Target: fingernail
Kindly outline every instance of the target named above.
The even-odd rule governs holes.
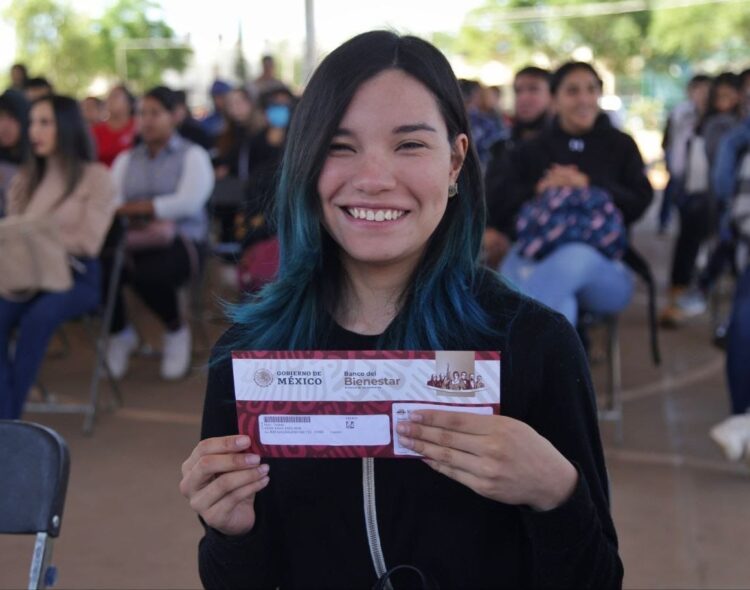
[[[250,438],[247,436],[240,436],[235,439],[235,443],[238,448],[242,448],[248,446],[250,443]]]
[[[249,455],[245,455],[245,463],[248,465],[256,465],[260,463],[260,457],[257,455],[251,454],[247,454]]]
[[[407,448],[412,448],[413,444],[413,443],[412,439],[405,437],[399,437],[399,444],[404,447]]]
[[[408,425],[402,423],[397,425],[397,432],[400,434],[408,434],[409,430]]]
[[[268,473],[268,472],[270,468],[268,464],[262,464],[258,469],[259,473],[264,474]]]
[[[410,421],[415,422],[422,422],[423,418],[422,414],[411,412],[410,411],[409,416]]]

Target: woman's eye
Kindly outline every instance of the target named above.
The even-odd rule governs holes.
[[[336,153],[341,153],[349,151],[351,152],[355,151],[351,145],[343,143],[332,143],[329,147],[329,152]]]
[[[423,143],[412,141],[406,141],[398,145],[399,150],[400,149],[413,150],[425,147]]]

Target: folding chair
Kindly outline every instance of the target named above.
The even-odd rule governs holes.
[[[28,589],[41,589],[54,584],[57,569],[50,565],[53,542],[60,532],[69,473],[69,453],[65,441],[53,430],[36,424],[19,421],[0,420],[0,479],[2,486],[0,497],[0,534],[35,534],[36,538],[29,575]]]
[[[621,401],[622,379],[621,354],[619,335],[619,324],[617,315],[598,315],[584,312],[579,319],[584,330],[596,326],[602,326],[605,331],[605,354],[607,366],[607,386],[603,407],[599,408],[598,414],[601,421],[615,422],[615,442],[620,445],[624,439],[622,399]],[[634,249],[630,246],[625,254],[623,261],[645,284],[648,292],[648,305],[647,309],[649,330],[649,341],[652,359],[656,366],[661,364],[661,356],[658,338],[658,328],[656,320],[656,286],[649,263]]]
[[[615,426],[615,440],[619,445],[624,441],[622,403],[621,399],[622,381],[621,353],[619,337],[619,324],[617,315],[596,315],[584,312],[579,320],[579,324],[586,330],[601,327],[605,334],[605,356],[607,379],[603,405],[598,410],[599,420],[613,422]]]
[[[113,377],[106,360],[106,354],[109,335],[116,300],[117,286],[120,280],[125,258],[125,222],[117,217],[108,234],[100,256],[102,260],[111,261],[111,270],[104,303],[95,313],[84,316],[83,320],[96,351],[96,359],[90,382],[88,402],[80,404],[56,402],[53,394],[41,385],[43,402],[27,402],[24,409],[29,412],[84,414],[83,432],[88,435],[92,434],[99,403],[99,384],[103,375],[107,376],[111,387],[116,405],[122,405],[122,396],[117,382]],[[100,316],[100,327],[97,335],[92,316]]]

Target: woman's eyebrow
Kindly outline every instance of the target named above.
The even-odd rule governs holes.
[[[348,137],[352,137],[354,134],[352,131],[346,128],[341,128],[337,129],[333,136],[334,137],[344,136]]]
[[[437,132],[435,128],[425,123],[416,123],[412,124],[408,124],[399,126],[393,129],[392,133],[397,134],[410,133],[418,131],[422,131]]]

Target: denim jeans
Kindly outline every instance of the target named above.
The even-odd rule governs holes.
[[[727,363],[726,367],[733,414],[741,414],[750,410],[750,264],[740,277],[737,284],[727,336]]]
[[[622,262],[607,258],[594,248],[584,243],[570,243],[561,246],[540,261],[526,259],[519,256],[517,246],[511,250],[501,267],[501,274],[521,292],[561,313],[575,326],[577,322],[579,309],[598,314],[614,314],[625,308],[631,299],[633,291],[633,279],[630,272]]]
[[[74,284],[67,292],[44,292],[26,301],[13,301],[0,297],[0,419],[19,419],[27,396],[36,379],[43,360],[49,340],[60,324],[95,309],[100,299],[100,269],[98,260],[84,260],[86,273],[74,273]],[[11,351],[11,340],[14,330],[16,334],[14,350]]]

